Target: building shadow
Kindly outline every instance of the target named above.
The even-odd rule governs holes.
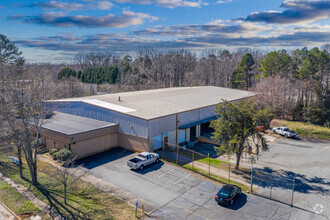
[[[207,157],[208,153],[211,158],[215,158],[219,157],[217,149],[215,145],[213,144],[201,142],[199,142],[194,145],[194,149],[193,150],[201,154],[205,155],[205,157]]]
[[[117,147],[104,152],[98,153],[100,154],[93,155],[89,157],[81,159],[76,162],[76,165],[81,166],[82,166],[87,169],[92,169],[108,163],[119,159],[134,154],[134,152],[121,148]]]

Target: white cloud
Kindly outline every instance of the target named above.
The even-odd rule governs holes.
[[[114,4],[108,1],[98,1],[97,4],[97,8],[101,10],[110,10],[114,5]]]
[[[232,2],[232,0],[219,0],[214,4],[224,4],[230,2]]]
[[[114,0],[115,2],[120,3],[129,3],[136,4],[149,5],[154,4],[159,6],[171,8],[182,7],[200,7],[203,5],[205,5],[202,0],[194,1],[176,0]]]
[[[73,26],[90,28],[109,27],[120,28],[135,25],[141,25],[147,20],[156,21],[158,17],[153,16],[143,13],[138,13],[127,10],[118,15],[110,14],[103,16],[93,16],[77,15],[71,16],[64,13],[55,13],[53,12],[43,13],[37,16],[29,16],[15,15],[8,18],[14,20],[18,20],[22,21],[26,23],[32,23],[42,25],[54,26],[59,27],[69,27]]]

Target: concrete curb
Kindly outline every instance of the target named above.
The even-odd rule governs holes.
[[[22,195],[25,198],[31,202],[42,211],[46,213],[47,215],[53,219],[58,220],[62,219],[61,215],[54,210],[49,208],[49,205],[48,205],[38,198],[30,191],[24,186],[20,184],[15,182],[15,181],[8,177],[5,177],[0,171],[0,179],[2,180],[9,185],[16,191]],[[53,212],[55,215],[55,216],[52,214]]]
[[[81,176],[82,180],[91,184],[97,188],[114,196],[127,203],[133,207],[135,208],[135,205],[138,200],[139,204],[139,208],[142,212],[142,204],[144,207],[144,214],[148,215],[159,208],[159,207],[156,206],[146,201],[136,197],[136,196],[129,192],[123,189],[109,183],[99,178],[98,178],[91,174],[81,175],[84,171],[76,168],[72,168],[74,169],[71,173],[76,176]],[[53,166],[60,166],[60,164],[54,161],[46,156],[42,155],[38,155],[38,159]]]
[[[2,202],[0,200],[0,204],[9,212],[13,215],[15,219],[20,219],[18,220],[22,219],[15,214],[17,213],[15,213],[10,209]]]

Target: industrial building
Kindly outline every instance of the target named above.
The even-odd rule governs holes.
[[[150,152],[170,145],[174,146],[183,142],[193,144],[200,135],[207,131],[210,121],[216,119],[214,111],[215,105],[225,100],[232,102],[236,102],[255,95],[247,91],[219,87],[207,86],[201,86],[199,87],[183,87],[119,93],[67,99],[47,101],[47,106],[56,111],[55,116],[50,119],[44,126],[41,134],[45,141],[48,148],[69,148],[80,158],[86,157],[118,146],[137,152],[148,151]]]

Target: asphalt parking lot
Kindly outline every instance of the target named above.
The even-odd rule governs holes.
[[[129,159],[133,158],[136,154],[120,148],[116,148],[107,152],[93,156],[81,161],[84,165],[93,175],[121,188],[148,202],[149,202],[157,207],[160,207],[165,205],[182,194],[199,184],[202,180],[194,177],[191,173],[187,173],[182,170],[162,162],[150,165],[141,170],[130,170],[126,164]]]
[[[330,218],[330,161],[329,157],[330,153],[330,141],[305,140],[299,138],[293,139],[281,137],[270,143],[269,147],[269,151],[262,153],[255,166],[268,172],[271,171],[280,171],[281,175],[286,177],[295,178],[295,185],[294,200],[293,202],[295,206],[315,212],[319,212]],[[278,190],[285,191],[283,190],[289,191],[292,186],[288,185],[290,188],[284,189],[275,185],[273,186],[278,188]],[[250,166],[247,162],[245,165]]]
[[[150,214],[149,219],[325,219],[313,213],[290,207],[286,205],[260,197],[243,194],[232,207],[226,207],[218,205],[214,200],[214,196],[221,187],[221,185],[214,183],[185,170],[162,162],[148,166],[143,170],[134,171],[129,169],[126,165],[127,160],[133,158],[136,154],[120,148],[117,148],[98,155],[93,156],[80,161],[89,170],[92,175],[121,188],[129,192],[137,197],[137,201],[145,203],[146,206],[153,207],[152,210],[147,210]]]

